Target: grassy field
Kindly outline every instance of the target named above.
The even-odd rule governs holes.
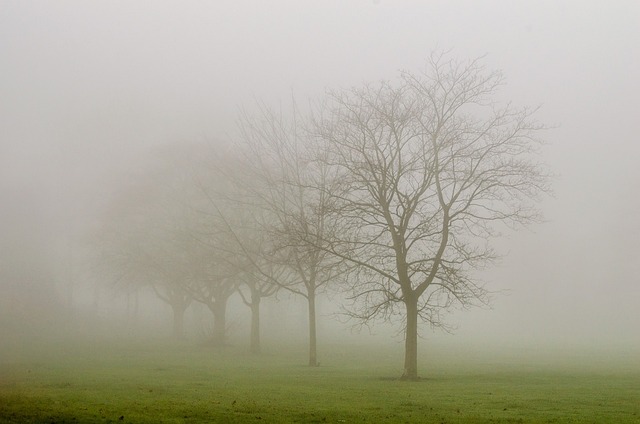
[[[400,350],[390,348],[326,346],[321,351],[322,367],[306,368],[303,348],[295,348],[283,354],[268,353],[253,357],[240,348],[213,349],[186,343],[182,345],[152,344],[126,344],[115,342],[84,345],[44,346],[35,354],[0,360],[0,422],[74,423],[95,422],[169,423],[232,422],[371,423],[382,422],[461,423],[640,423],[640,370],[632,361],[615,367],[605,366],[606,362],[566,360],[564,364],[486,358],[469,360],[468,355],[423,352],[421,374],[426,378],[417,382],[403,382],[395,379],[399,374]]]

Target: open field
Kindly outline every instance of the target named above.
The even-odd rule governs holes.
[[[305,351],[299,347],[277,355],[273,347],[261,356],[252,356],[236,346],[217,350],[191,344],[169,345],[160,343],[131,345],[115,343],[41,348],[40,353],[4,359],[0,363],[0,422],[72,423],[93,422],[171,423],[190,422],[288,422],[321,423],[386,422],[451,423],[640,423],[640,369],[632,358],[611,367],[604,357],[593,361],[567,358],[564,362],[507,360],[500,358],[469,359],[469,355],[423,352],[421,373],[425,378],[418,382],[403,382],[393,379],[399,375],[400,351],[393,348],[326,346],[322,348],[322,366],[315,368],[304,367]]]

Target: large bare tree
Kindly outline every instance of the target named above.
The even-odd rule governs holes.
[[[446,54],[433,54],[421,72],[402,72],[397,80],[330,92],[327,101],[315,118],[314,131],[322,145],[318,160],[337,172],[339,184],[326,191],[331,207],[330,217],[337,230],[330,239],[314,232],[314,237],[324,242],[317,246],[356,266],[350,280],[353,303],[347,308],[351,316],[365,322],[378,318],[389,319],[399,316],[404,320],[405,342],[404,379],[418,379],[418,324],[420,318],[433,326],[445,326],[441,313],[454,304],[466,306],[488,301],[488,290],[474,276],[474,270],[494,260],[496,255],[489,242],[504,226],[526,224],[538,218],[534,200],[547,189],[547,177],[535,160],[541,142],[534,137],[542,127],[532,120],[532,110],[496,105],[495,96],[504,79],[499,72],[486,72],[479,59],[464,62],[452,59]]]

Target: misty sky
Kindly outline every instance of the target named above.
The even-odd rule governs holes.
[[[545,161],[558,176],[554,181],[555,195],[541,205],[548,222],[509,236],[498,244],[507,255],[500,266],[484,276],[493,289],[509,289],[509,295],[495,297],[494,310],[457,313],[454,320],[460,323],[459,335],[504,337],[532,341],[573,341],[586,344],[637,343],[640,337],[640,144],[637,137],[640,118],[640,2],[634,1],[308,1],[15,1],[1,0],[0,11],[0,207],[29,200],[42,209],[40,220],[63,232],[77,224],[101,202],[110,176],[136,167],[134,160],[151,146],[183,141],[222,140],[233,133],[238,108],[258,98],[269,104],[287,103],[292,93],[302,99],[320,96],[327,87],[344,87],[394,77],[400,69],[414,70],[423,66],[425,57],[434,49],[452,49],[456,57],[469,58],[484,55],[488,67],[502,69],[508,80],[499,98],[519,105],[542,105],[538,119],[554,128],[546,132]]]

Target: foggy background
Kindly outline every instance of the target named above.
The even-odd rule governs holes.
[[[241,1],[189,2],[71,1],[42,2],[0,1],[0,300],[0,326],[17,328],[42,314],[91,307],[96,295],[83,264],[82,240],[106,206],[118,183],[136,176],[139,161],[153,148],[167,144],[205,141],[213,145],[234,136],[238,109],[258,99],[272,105],[320,96],[326,88],[343,87],[395,77],[400,69],[418,70],[433,49],[453,49],[453,56],[465,59],[485,55],[486,67],[502,69],[508,80],[498,100],[511,100],[517,105],[542,105],[536,118],[553,128],[542,135],[548,141],[543,158],[555,174],[554,195],[540,205],[547,222],[504,237],[496,246],[506,255],[501,264],[481,275],[491,289],[508,291],[494,296],[493,310],[456,311],[449,320],[458,326],[455,336],[434,335],[422,328],[426,338],[466,346],[580,348],[637,350],[640,346],[640,179],[638,131],[640,104],[640,3],[633,1],[529,1]],[[276,320],[287,314],[300,319],[301,340],[305,340],[305,309],[284,299],[264,311]],[[320,347],[338,325],[320,316]],[[322,299],[319,313],[332,311],[331,301]],[[170,324],[170,310],[162,310],[156,315]],[[240,304],[235,315],[247,317],[249,311]],[[211,319],[208,311],[202,310],[203,321]]]

